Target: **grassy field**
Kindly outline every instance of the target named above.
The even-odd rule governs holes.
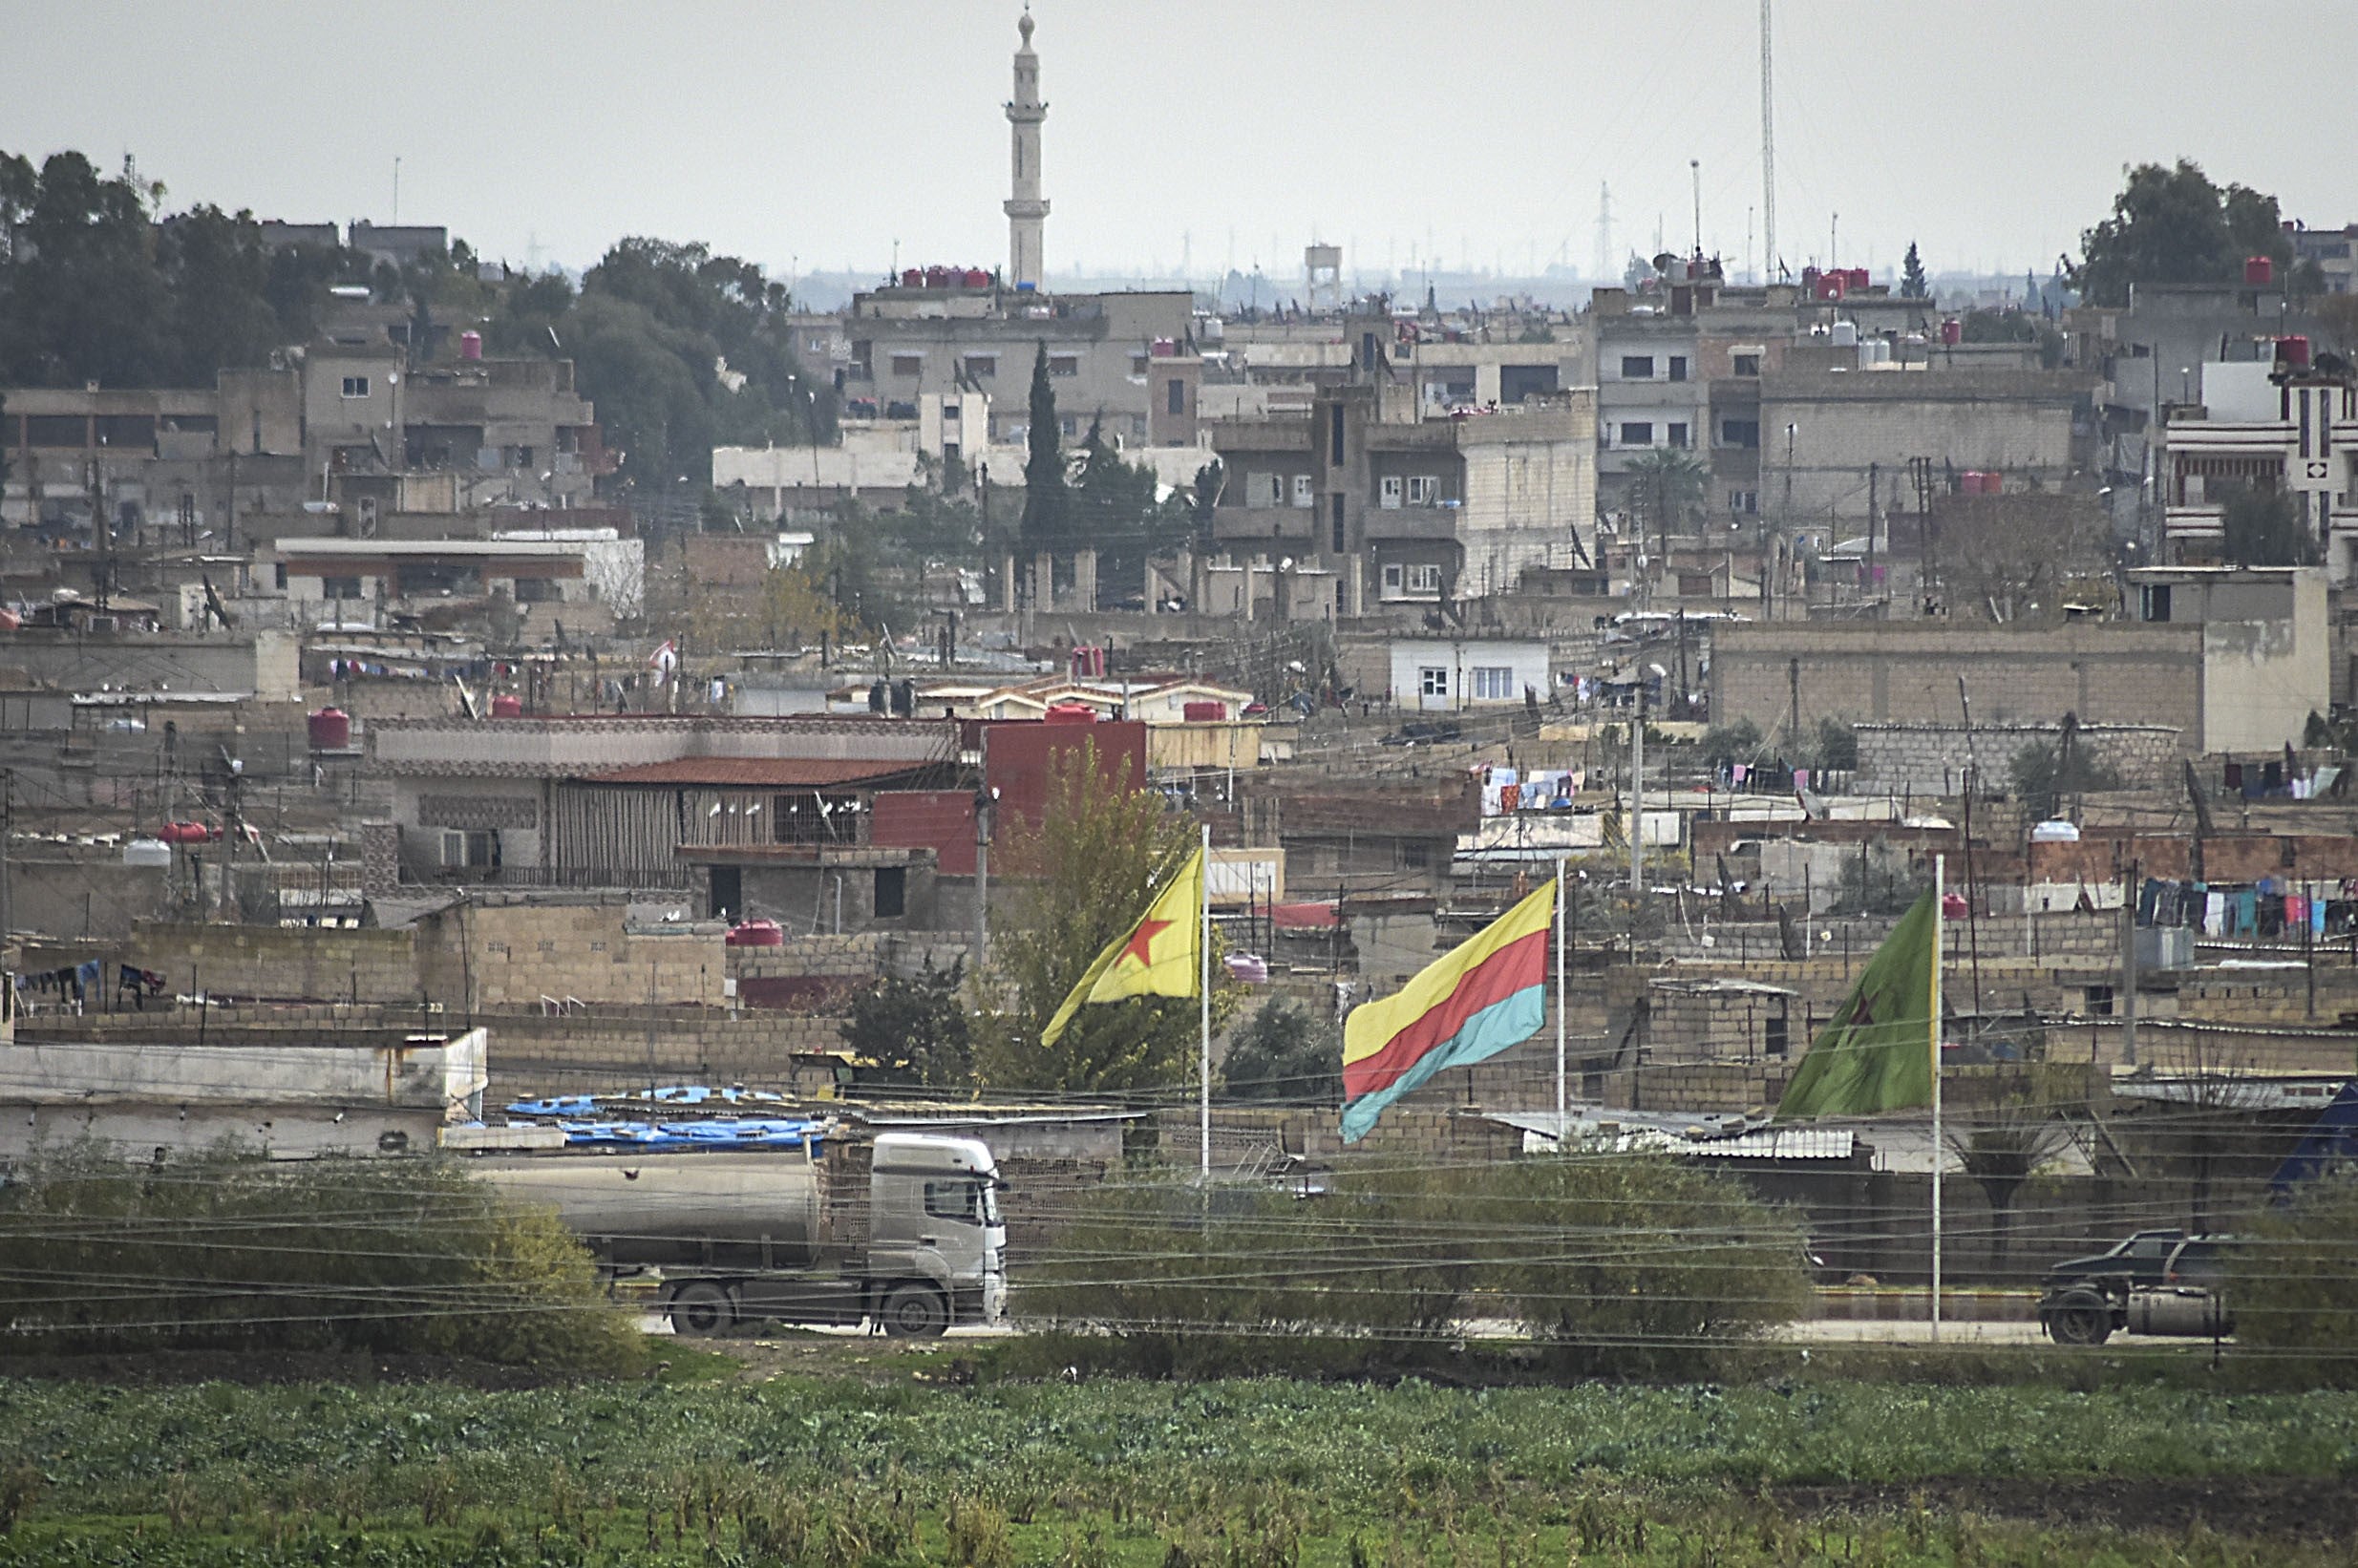
[[[2358,1530],[2358,1394],[2227,1395],[2164,1386],[2092,1391],[1847,1384],[1466,1389],[1244,1380],[1204,1384],[963,1382],[969,1369],[944,1351],[899,1353],[840,1343],[801,1362],[790,1341],[742,1365],[681,1349],[666,1380],[491,1390],[455,1384],[118,1386],[46,1378],[0,1382],[0,1564],[821,1563],[1130,1564],[1712,1563],[2347,1563]]]

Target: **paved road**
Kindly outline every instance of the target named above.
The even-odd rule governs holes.
[[[1785,1343],[1814,1343],[1929,1345],[1933,1339],[1930,1325],[1926,1321],[1837,1320],[1814,1320],[1792,1324],[1777,1337]],[[1942,1345],[1995,1345],[2021,1346],[2048,1344],[2040,1325],[2034,1322],[1944,1322],[1939,1330]]]

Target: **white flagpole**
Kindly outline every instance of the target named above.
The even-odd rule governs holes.
[[[1931,1251],[1930,1336],[1937,1343],[1941,1332],[1943,1162],[1941,1047],[1943,994],[1942,970],[1945,916],[1944,856],[1936,855],[1933,943],[1930,987],[1930,1040],[1932,1155],[1930,1194],[1931,1205]]]
[[[1560,856],[1556,863],[1555,938],[1556,1001],[1557,1006],[1556,1062],[1557,1149],[1561,1155],[1568,1146],[1568,1112],[1566,1075],[1566,1017],[1568,1002],[1565,981],[1565,859]]]
[[[1211,1173],[1210,1049],[1210,918],[1209,855],[1211,833],[1208,821],[1201,826],[1200,873],[1200,921],[1199,933],[1200,1026],[1200,1174],[1207,1183]]]

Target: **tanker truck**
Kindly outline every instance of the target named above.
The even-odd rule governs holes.
[[[1005,1320],[1005,1232],[996,1198],[1003,1187],[990,1151],[978,1139],[890,1132],[863,1141],[807,1138],[800,1149],[766,1153],[557,1149],[545,1153],[477,1155],[469,1168],[519,1201],[550,1205],[587,1243],[605,1276],[653,1278],[661,1309],[678,1333],[711,1336],[741,1321],[855,1325],[866,1321],[898,1337],[939,1335],[954,1324],[995,1324]]]

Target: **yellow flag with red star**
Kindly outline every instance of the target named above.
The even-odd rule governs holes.
[[[1108,945],[1090,965],[1041,1033],[1043,1046],[1054,1044],[1081,1005],[1112,1002],[1134,996],[1194,997],[1200,985],[1200,913],[1203,903],[1204,855],[1200,847],[1184,861],[1177,874],[1157,895],[1143,915],[1123,936]]]

